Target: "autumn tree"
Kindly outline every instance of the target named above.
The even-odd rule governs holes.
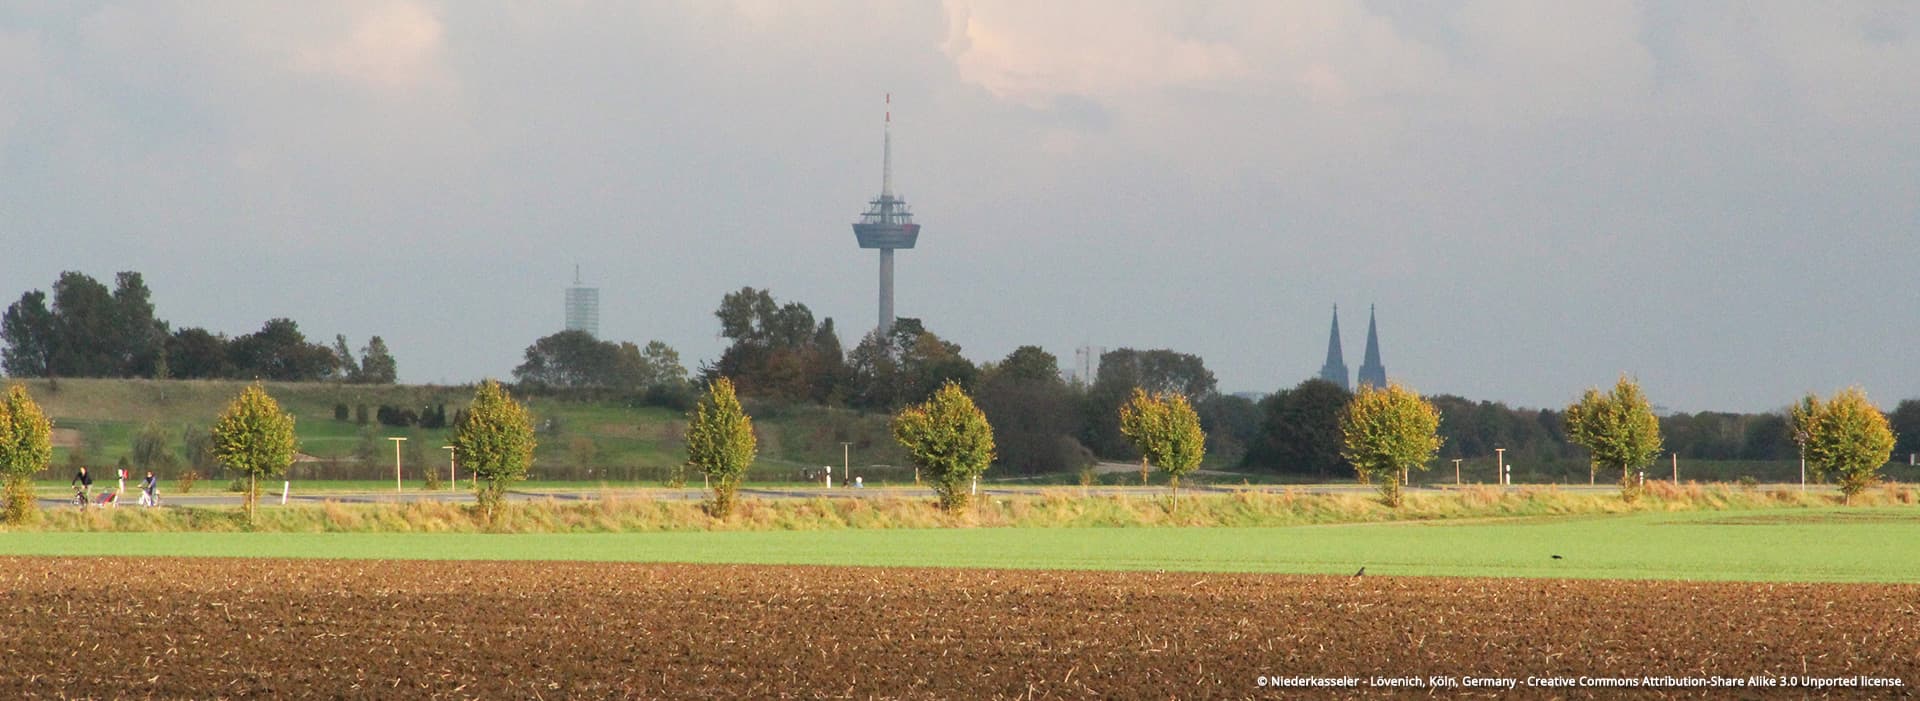
[[[1143,457],[1144,461],[1167,472],[1176,508],[1178,480],[1199,466],[1204,456],[1206,435],[1201,428],[1198,416],[1183,394],[1172,392],[1149,394],[1137,387],[1128,402],[1120,408],[1118,422],[1120,431]]]
[[[4,403],[0,403],[0,473],[4,473],[4,506],[6,521],[18,523],[28,519],[36,505],[31,480],[32,475],[46,468],[51,460],[51,423],[23,385],[16,384],[9,387]]]
[[[1441,446],[1442,440],[1438,435],[1440,415],[1435,406],[1412,389],[1391,382],[1384,390],[1364,384],[1347,406],[1340,419],[1343,450],[1340,455],[1362,476],[1377,483],[1384,503],[1395,508],[1401,504],[1403,476],[1413,470],[1424,471]]]
[[[756,455],[757,442],[753,432],[752,419],[742,409],[731,379],[721,377],[710,383],[706,397],[702,398],[689,414],[685,437],[689,465],[708,476],[713,493],[708,512],[722,519],[732,511],[737,491]]]
[[[1839,485],[1846,503],[1851,504],[1851,497],[1878,481],[1878,471],[1889,459],[1895,440],[1886,416],[1870,403],[1864,391],[1857,387],[1842,390],[1825,401],[1811,394],[1794,407],[1794,425],[1802,427],[1808,469],[1820,479],[1832,478]]]
[[[490,521],[504,501],[505,489],[509,483],[524,479],[531,465],[536,444],[532,416],[524,406],[514,400],[498,382],[488,379],[479,386],[468,409],[459,416],[451,442],[458,462],[477,477],[476,499],[484,517]]]
[[[1589,388],[1579,401],[1567,408],[1564,415],[1568,440],[1587,449],[1593,463],[1603,468],[1619,470],[1623,498],[1631,502],[1639,497],[1643,486],[1635,473],[1649,464],[1662,450],[1662,440],[1659,422],[1639,385],[1623,374],[1612,391],[1603,394],[1596,388]]]
[[[956,381],[947,381],[923,403],[905,408],[894,416],[891,429],[897,441],[906,447],[911,460],[931,479],[941,507],[950,512],[966,507],[970,496],[970,483],[984,473],[995,457],[993,429],[982,412]]]
[[[248,480],[244,501],[249,523],[254,520],[259,477],[281,475],[293,461],[297,448],[294,430],[295,418],[284,411],[258,382],[247,387],[227,408],[211,431],[214,456],[226,467],[246,475]]]

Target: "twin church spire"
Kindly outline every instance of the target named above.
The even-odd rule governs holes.
[[[1386,373],[1380,355],[1374,309],[1370,306],[1368,327],[1364,358],[1356,379],[1358,385],[1384,388],[1387,384]],[[1354,389],[1354,385],[1349,383],[1347,367],[1344,363],[1339,329],[1337,305],[1335,305],[1326,358],[1318,377],[1350,391]]]

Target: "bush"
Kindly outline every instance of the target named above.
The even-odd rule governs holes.
[[[334,407],[334,420],[343,422],[349,420],[349,407],[344,403],[337,403]]]
[[[178,480],[178,485],[179,491],[183,494],[190,493],[197,482],[202,479],[202,475],[195,469],[188,469],[179,475]]]

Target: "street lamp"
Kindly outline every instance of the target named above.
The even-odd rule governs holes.
[[[450,445],[446,445],[441,447],[449,453],[449,481],[448,486],[449,490],[457,490],[457,471],[455,459],[455,446]]]
[[[1497,457],[1496,474],[1497,483],[1504,487],[1510,484],[1510,479],[1506,471],[1504,463],[1504,454],[1505,448],[1496,448]]]
[[[395,446],[396,491],[398,493],[403,492],[402,479],[401,451],[401,443],[409,439],[405,437],[389,437],[388,440],[393,441]]]

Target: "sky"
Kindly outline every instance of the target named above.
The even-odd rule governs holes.
[[[983,363],[1036,343],[1072,365],[1076,347],[1169,348],[1202,356],[1224,391],[1273,391],[1315,376],[1325,356],[1330,308],[1340,304],[1347,366],[1359,367],[1369,305],[1375,305],[1388,376],[1421,391],[1556,408],[1626,372],[1670,410],[1766,411],[1857,383],[1885,407],[1920,389],[1920,4],[1908,2],[1211,2],[1111,0],[775,1],[465,3],[386,0],[305,3],[125,1],[0,4],[0,298],[49,287],[62,271],[144,273],[162,319],[236,335],[287,316],[313,339],[384,337],[406,382],[458,383],[509,375],[531,342],[560,328],[575,264],[601,293],[601,337],[673,345],[692,368],[725,348],[712,312],[725,292],[751,285],[835,319],[847,348],[876,323],[876,252],[858,249],[849,226],[880,188],[883,97],[891,92],[896,185],[924,228],[917,248],[897,254],[897,307]]]

